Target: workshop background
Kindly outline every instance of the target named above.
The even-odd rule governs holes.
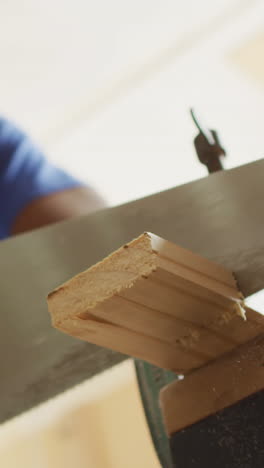
[[[131,2],[119,0],[45,0],[10,0],[0,3],[0,112],[15,120],[32,134],[53,161],[100,191],[111,206],[205,176],[207,171],[196,159],[192,143],[196,131],[189,115],[189,108],[193,106],[209,126],[217,130],[228,153],[225,164],[226,169],[264,157],[264,120],[264,4],[262,0],[184,0],[135,0]],[[130,360],[0,427],[0,467],[5,468],[69,468],[102,468],[155,468],[159,466],[148,432],[141,405],[132,364]],[[253,299],[255,308],[261,309],[261,295]]]

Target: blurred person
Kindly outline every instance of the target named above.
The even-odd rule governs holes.
[[[0,117],[0,239],[4,239],[12,235],[27,231],[68,218],[92,212],[105,206],[103,199],[91,188],[82,183],[69,174],[50,163],[43,153],[25,132],[8,120]]]

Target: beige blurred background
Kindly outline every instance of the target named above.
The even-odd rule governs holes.
[[[159,468],[160,466],[153,447],[143,413],[134,371],[133,362],[129,360],[80,385],[58,397],[3,425],[0,430],[0,468],[88,468],[92,467],[101,468],[130,468],[141,467]]]
[[[196,132],[187,111],[191,106],[195,107],[211,128],[217,129],[228,152],[226,167],[233,167],[263,157],[264,147],[262,114],[264,106],[264,4],[262,0],[184,0],[136,0],[132,2],[99,0],[95,2],[82,0],[11,0],[0,3],[0,56],[1,66],[0,89],[0,111],[25,127],[42,146],[53,161],[97,188],[105,197],[111,206],[204,176],[207,172],[196,160],[191,142]],[[0,427],[0,468],[69,468],[131,468],[155,468],[159,466],[146,426],[131,360],[54,400]],[[252,298],[252,305],[261,310],[262,296]]]

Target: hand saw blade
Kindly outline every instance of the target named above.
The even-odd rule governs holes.
[[[264,287],[264,212],[263,208],[264,190],[263,178],[264,160],[220,173],[117,207],[57,224],[0,242],[0,280],[1,326],[0,352],[2,357],[0,365],[1,385],[0,422],[20,413],[121,361],[125,357],[117,353],[82,342],[57,332],[51,326],[46,304],[46,295],[57,286],[95,263],[143,232],[148,230],[221,264],[234,271],[245,296],[252,294]]]

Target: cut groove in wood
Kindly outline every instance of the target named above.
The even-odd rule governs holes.
[[[230,351],[240,344],[257,336],[263,329],[263,320],[260,320],[257,313],[249,309],[245,321],[245,308],[242,295],[231,272],[189,251],[149,233],[145,233],[86,271],[78,275],[49,294],[48,303],[53,325],[57,328],[75,337],[137,357],[162,367],[174,370],[185,374]]]

